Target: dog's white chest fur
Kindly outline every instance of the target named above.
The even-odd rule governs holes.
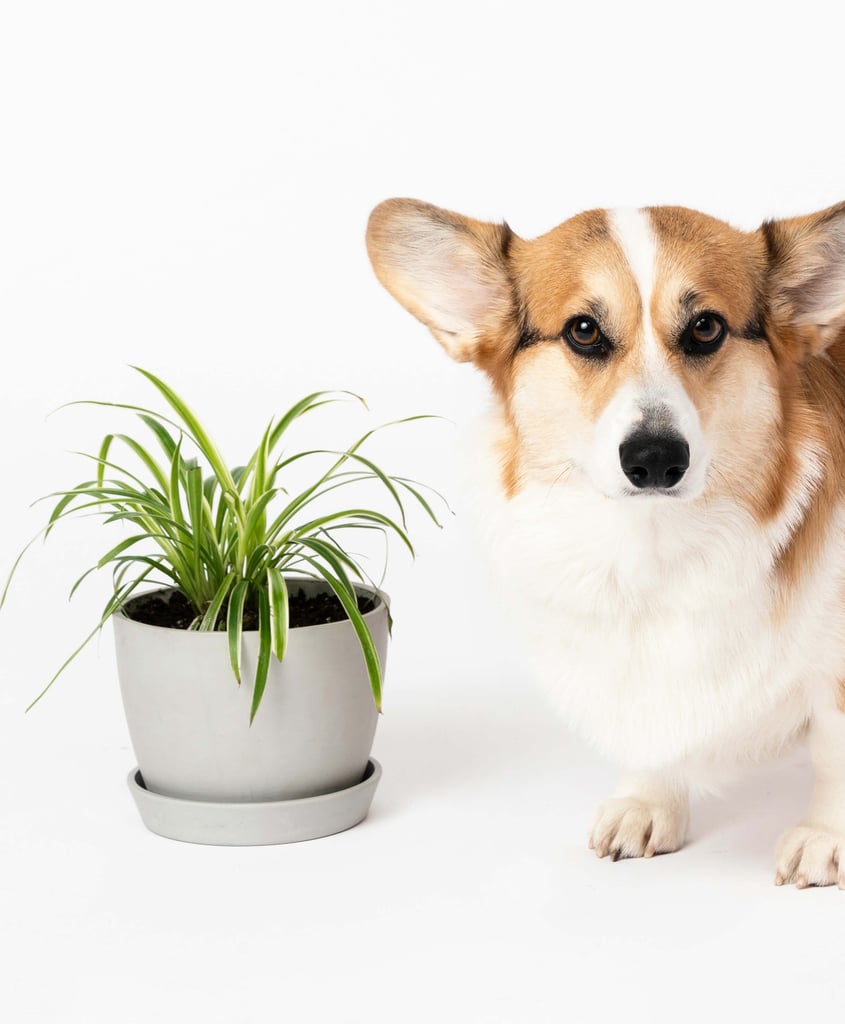
[[[652,768],[685,761],[706,763],[757,757],[778,746],[801,726],[806,708],[805,684],[835,679],[845,663],[845,638],[831,628],[823,611],[834,604],[840,584],[844,545],[832,541],[822,570],[810,576],[782,615],[775,610],[772,568],[776,546],[789,532],[787,517],[764,532],[738,506],[634,498],[621,501],[605,498],[585,483],[569,480],[553,486],[529,485],[511,500],[481,483],[478,493],[481,527],[525,655],[570,725],[608,756],[633,768]],[[475,464],[492,461],[488,450]]]

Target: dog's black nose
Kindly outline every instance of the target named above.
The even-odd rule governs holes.
[[[620,445],[619,452],[621,466],[628,479],[638,488],[671,489],[681,480],[689,466],[689,444],[677,435],[639,432],[633,434]]]

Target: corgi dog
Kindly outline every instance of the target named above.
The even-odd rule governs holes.
[[[526,655],[566,722],[624,770],[619,788],[596,813],[589,844],[600,857],[646,857],[678,850],[685,842],[690,791],[712,791],[743,765],[774,755],[806,735],[816,776],[805,820],[783,834],[776,846],[776,884],[845,887],[845,203],[808,216],[772,221],[749,233],[683,207],[584,211],[533,241],[520,238],[506,225],[482,222],[412,199],[389,199],[372,211],[367,232],[368,253],[379,281],[427,328],[455,361],[470,361],[488,377],[494,404],[479,461],[490,470],[484,493],[486,541]]]

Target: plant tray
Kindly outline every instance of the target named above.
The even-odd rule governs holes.
[[[369,758],[362,782],[338,792],[298,799],[261,802],[217,802],[182,799],[155,793],[146,788],[139,769],[135,767],[128,775],[128,785],[146,827],[157,835],[185,842],[221,846],[273,845],[304,841],[334,834],[351,828],[366,817],[382,773],[379,761]]]

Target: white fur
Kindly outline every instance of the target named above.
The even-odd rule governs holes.
[[[656,270],[656,244],[647,215],[641,210],[623,208],[609,211],[608,215],[612,234],[621,248],[639,290],[642,308],[644,360],[650,372],[660,374],[666,365],[656,338],[651,317],[651,302],[654,289]]]
[[[478,452],[474,485],[481,529],[525,652],[539,680],[569,724],[608,757],[636,772],[705,790],[718,788],[741,763],[776,754],[804,729],[815,693],[834,686],[845,663],[845,636],[826,613],[839,599],[839,581],[845,571],[845,513],[839,516],[817,570],[808,575],[780,623],[773,611],[772,567],[777,552],[788,539],[817,482],[818,466],[811,452],[806,453],[804,475],[794,501],[765,532],[740,507],[731,503],[612,500],[595,491],[588,481],[573,475],[553,485],[529,484],[510,501],[503,496],[492,451],[498,432],[494,414],[475,440],[487,453]]]
[[[813,794],[808,813],[800,824],[784,833],[778,844],[776,855],[776,884],[795,881],[799,887],[838,884],[839,888],[845,889],[845,715],[833,702],[831,691],[815,693],[812,711],[812,720],[808,729],[809,744],[816,773]]]
[[[503,427],[492,413],[483,453],[471,459],[477,473],[487,466],[487,481],[475,480],[480,525],[525,655],[560,714],[582,737],[628,770],[615,795],[597,809],[590,840],[599,856],[649,856],[681,847],[688,822],[688,792],[719,790],[742,764],[776,755],[811,726],[813,757],[819,772],[810,813],[802,825],[785,834],[778,848],[777,879],[803,885],[845,882],[845,714],[818,705],[836,691],[845,663],[845,628],[828,612],[839,605],[845,570],[845,508],[837,511],[823,552],[781,609],[774,570],[777,557],[801,520],[820,480],[821,460],[811,447],[797,454],[803,472],[780,516],[763,529],[738,501],[703,497],[711,456],[696,409],[656,337],[650,315],[657,251],[645,213],[615,213],[610,221],[641,295],[639,346],[644,355],[590,428],[585,422],[569,433],[569,452],[558,438],[541,434],[543,457],[532,449],[528,477],[512,500],[504,497],[493,452]],[[672,495],[634,496],[619,463],[619,444],[655,408],[690,445],[690,468]],[[543,383],[530,376],[514,399],[517,424],[540,408],[556,408]],[[765,387],[749,388],[746,414],[756,419],[768,399]]]

